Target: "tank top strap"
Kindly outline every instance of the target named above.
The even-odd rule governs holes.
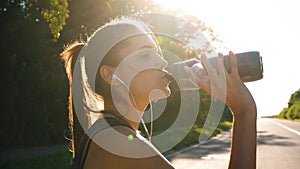
[[[107,128],[115,126],[124,126],[129,128],[133,130],[133,129],[130,125],[120,118],[111,116],[113,117],[104,117],[97,120],[86,132],[82,137],[80,142],[78,146],[76,152],[74,160],[73,158],[72,169],[82,169],[84,166],[85,161],[88,154],[89,148],[93,137],[99,132]]]

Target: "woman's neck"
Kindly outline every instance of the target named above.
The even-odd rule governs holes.
[[[111,100],[105,99],[104,105],[104,109],[107,110],[111,110],[117,112],[123,120],[129,124],[133,129],[137,131],[139,127],[140,121],[144,111],[147,105],[143,108],[142,107],[142,111],[138,110],[132,106],[127,104],[121,104],[121,102],[118,106],[118,110],[115,106],[114,102]],[[123,112],[120,112],[121,110]],[[119,109],[120,111],[118,111]]]

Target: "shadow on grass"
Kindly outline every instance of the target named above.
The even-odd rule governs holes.
[[[3,169],[67,169],[71,167],[71,153],[66,149],[62,149],[54,153],[46,155],[36,155],[33,157],[10,158],[5,159],[7,160],[1,159],[0,162],[0,168]]]

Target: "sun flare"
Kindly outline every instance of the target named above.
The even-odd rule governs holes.
[[[178,9],[182,10],[186,12],[195,11],[197,7],[196,5],[195,7],[195,1],[189,0],[152,0],[155,2],[161,5],[163,8],[168,9]]]

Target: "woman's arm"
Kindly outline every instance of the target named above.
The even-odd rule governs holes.
[[[229,168],[242,168],[246,169],[247,168],[251,169],[256,168],[256,133],[257,135],[256,126],[256,110],[251,110],[251,108],[247,111],[243,112],[239,112],[233,109],[231,111],[239,114],[243,114],[244,115],[235,116],[234,114],[233,131],[232,137],[231,156],[229,166]]]
[[[241,79],[238,72],[237,60],[235,56],[232,52],[229,52],[229,56],[232,67],[230,73],[227,72],[224,65],[222,63],[224,58],[222,54],[219,54],[219,58],[218,63],[216,67],[212,67],[208,61],[205,55],[202,55],[201,62],[206,71],[206,75],[202,70],[202,74],[197,74],[197,69],[199,73],[199,67],[195,65],[195,66],[186,69],[199,86],[201,88],[210,93],[215,97],[225,102],[230,108],[233,114],[234,121],[233,122],[233,130],[232,137],[231,156],[229,166],[229,168],[256,168],[256,137],[257,139],[256,123],[257,111],[255,102],[251,94]]]

